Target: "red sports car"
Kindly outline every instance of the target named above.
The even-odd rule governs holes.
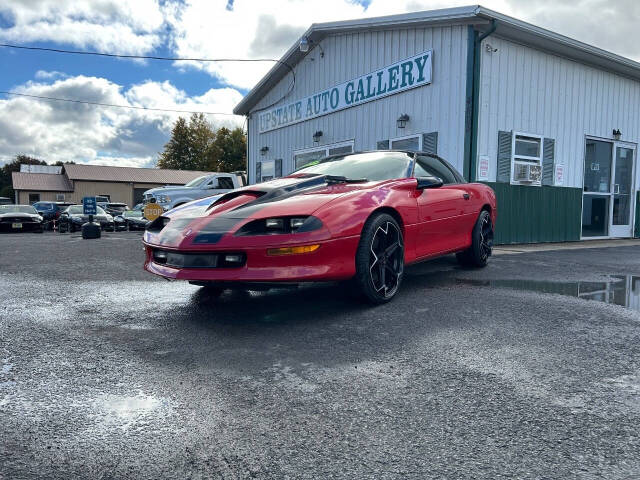
[[[484,184],[467,183],[451,165],[436,155],[401,151],[375,151],[328,157],[310,164],[286,177],[238,189],[219,196],[201,199],[171,210],[148,225],[144,235],[146,253],[145,270],[170,279],[186,280],[207,287],[215,295],[227,288],[256,288],[286,283],[329,281],[353,279],[364,295],[373,303],[383,303],[394,297],[400,286],[405,265],[455,252],[460,263],[480,267],[485,266],[492,251],[493,233],[496,220],[496,199],[493,190]]]

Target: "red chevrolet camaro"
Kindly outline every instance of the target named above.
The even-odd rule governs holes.
[[[461,264],[479,267],[485,266],[492,251],[493,233],[496,217],[496,198],[492,189],[484,184],[467,183],[451,165],[436,155],[401,151],[376,151],[329,157],[309,164],[287,177],[249,186],[218,196],[201,199],[171,210],[148,225],[143,238],[146,250],[145,270],[166,278],[184,280],[207,287],[215,295],[228,288],[263,288],[268,285],[353,279],[366,298],[375,303],[383,303],[394,297],[400,286],[405,265],[455,252]]]

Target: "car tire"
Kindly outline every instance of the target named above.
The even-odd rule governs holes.
[[[460,265],[472,267],[481,268],[486,266],[492,253],[494,232],[491,217],[488,211],[482,210],[479,215],[472,231],[472,244],[467,250],[457,253],[456,257]]]
[[[402,280],[404,269],[404,242],[401,228],[396,220],[390,215],[382,213],[370,217],[364,225],[356,254],[356,269],[355,284],[368,301],[375,304],[380,304],[388,302],[396,295]]]

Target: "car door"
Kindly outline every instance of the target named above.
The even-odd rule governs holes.
[[[448,166],[437,158],[418,154],[414,171],[414,177],[429,176],[440,178],[444,184],[438,188],[424,189],[417,199],[419,220],[418,235],[416,246],[416,253],[418,257],[432,256],[444,252],[462,248],[466,242],[465,212],[469,201],[469,195],[465,186]]]

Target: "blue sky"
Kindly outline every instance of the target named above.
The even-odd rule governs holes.
[[[459,0],[128,0],[1,0],[0,5],[0,43],[125,54],[209,58],[278,58],[313,23],[466,5],[471,2]],[[135,61],[0,48],[0,90],[10,90],[32,95],[81,99],[97,102],[147,107],[231,113],[232,109],[269,68],[270,64],[199,63],[191,64],[156,61]],[[113,165],[153,166],[179,114],[108,108],[37,100],[0,95],[0,165],[22,152],[52,162],[60,160]],[[575,0],[566,2],[555,0],[486,0],[484,6],[635,59],[640,59],[640,32],[636,25],[640,17],[640,3],[635,0]],[[227,115],[210,115],[209,120],[216,126],[243,126],[244,118]]]

